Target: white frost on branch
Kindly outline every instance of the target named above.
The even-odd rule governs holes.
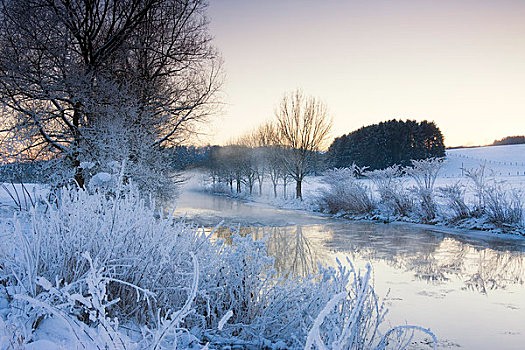
[[[218,330],[221,332],[224,326],[233,315],[233,311],[231,310],[229,310],[221,319],[218,324]]]

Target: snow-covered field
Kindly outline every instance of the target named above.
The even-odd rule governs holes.
[[[447,160],[443,168],[440,173],[440,180],[447,179],[460,179],[464,178],[464,171],[461,169],[474,169],[484,165],[488,171],[488,175],[492,175],[499,179],[508,183],[517,189],[525,189],[525,143],[518,145],[495,146],[455,149],[447,150]]]
[[[444,173],[448,176],[454,175],[461,176],[461,168],[474,168],[484,164],[496,171],[496,175],[505,176],[525,175],[525,144],[517,145],[493,146],[453,149],[447,150],[448,165],[444,168]]]

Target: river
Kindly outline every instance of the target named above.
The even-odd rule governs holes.
[[[205,227],[213,227],[222,221],[222,228],[235,227],[252,232],[255,237],[267,236],[270,253],[276,256],[276,267],[284,272],[305,273],[314,270],[318,262],[328,265],[335,265],[337,259],[344,262],[348,258],[358,267],[364,268],[367,261],[373,265],[374,289],[384,300],[389,310],[386,322],[392,325],[409,324],[420,325],[431,329],[440,339],[440,348],[485,349],[525,349],[525,239],[498,237],[474,233],[463,233],[420,225],[354,222],[301,211],[276,209],[270,206],[211,195],[188,188],[179,197],[175,214]]]

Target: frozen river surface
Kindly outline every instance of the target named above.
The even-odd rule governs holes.
[[[440,338],[440,348],[481,349],[525,349],[525,239],[492,238],[476,234],[466,236],[437,230],[431,227],[402,224],[383,224],[354,222],[331,218],[302,211],[280,210],[265,205],[248,203],[195,191],[186,190],[179,199],[176,214],[207,227],[213,227],[223,220],[223,227],[241,227],[257,236],[266,236],[270,252],[276,256],[276,265],[279,269],[303,273],[314,269],[318,261],[334,266],[336,257],[343,261],[348,257],[356,266],[364,267],[367,261],[372,264],[374,271],[374,284],[376,291],[385,301],[389,309],[386,321],[393,325],[404,324],[415,324],[430,328]]]

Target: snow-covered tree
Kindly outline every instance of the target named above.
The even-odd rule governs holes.
[[[331,128],[331,120],[328,115],[326,107],[321,101],[314,97],[307,97],[299,90],[284,95],[276,112],[276,129],[277,143],[283,151],[281,155],[283,162],[288,173],[296,182],[296,198],[302,199],[302,182],[304,178],[312,169],[317,153],[321,148],[326,140]]]
[[[108,158],[129,163],[128,169],[141,169],[158,179],[165,175],[157,166],[167,163],[160,160],[159,150],[179,143],[187,137],[195,122],[205,117],[220,82],[220,63],[215,49],[211,46],[205,13],[207,3],[203,0],[1,0],[0,5],[0,96],[3,139],[13,141],[23,135],[24,143],[13,148],[16,153],[25,152],[39,158],[44,153],[60,156],[69,169],[78,185],[83,186],[86,181],[86,172],[80,165],[85,161],[103,163]]]

